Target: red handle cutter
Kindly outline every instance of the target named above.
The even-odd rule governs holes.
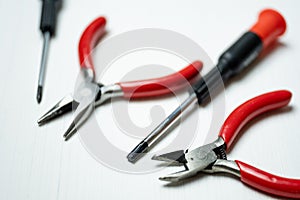
[[[189,65],[185,68],[178,72],[164,77],[135,81],[117,83],[109,85],[104,85],[95,81],[95,70],[91,52],[105,32],[106,19],[103,16],[96,19],[86,28],[81,37],[78,50],[81,70],[84,78],[84,82],[78,88],[75,94],[76,98],[69,95],[64,98],[38,120],[38,124],[41,125],[73,109],[72,108],[76,108],[74,120],[64,135],[66,140],[70,138],[75,133],[77,128],[82,125],[92,112],[94,105],[98,106],[107,100],[114,97],[123,97],[128,99],[147,98],[169,94],[173,92],[187,87],[192,82],[198,78],[199,72],[202,68],[202,62],[196,61]]]
[[[182,180],[195,175],[199,172],[215,173],[222,172],[232,174],[240,178],[242,182],[257,189],[271,194],[289,198],[300,198],[300,179],[294,179],[277,176],[261,170],[238,160],[233,161],[227,160],[226,152],[231,146],[234,140],[242,128],[251,120],[257,116],[268,111],[280,108],[286,106],[289,102],[292,96],[290,92],[285,90],[278,91],[267,93],[256,97],[242,104],[231,113],[224,123],[219,133],[219,137],[215,142],[202,146],[191,151],[186,150],[186,151],[181,150],[153,157],[154,160],[168,161],[169,162],[179,164],[184,166],[186,170],[171,174],[160,178],[160,180],[175,182]]]

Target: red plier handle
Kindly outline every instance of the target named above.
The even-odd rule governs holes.
[[[136,81],[132,81],[117,83],[122,89],[125,98],[134,98],[134,99],[138,98],[153,97],[168,94],[182,89],[193,83],[200,77],[199,74],[203,66],[202,62],[198,61],[194,61],[194,62],[178,72],[165,76],[156,78]]]
[[[249,100],[234,110],[229,116],[224,123],[220,131],[219,135],[224,141],[228,150],[239,132],[244,126],[246,124],[255,117],[259,115],[268,111],[280,108],[286,106],[290,101],[292,95],[289,91],[282,90],[264,94]],[[256,168],[243,162],[237,160],[235,161],[240,169],[241,181],[253,187],[271,194],[282,196],[290,198],[300,198],[300,180],[296,179],[286,178],[274,175]]]
[[[102,36],[104,35],[105,31],[106,19],[103,17],[98,17],[98,18],[88,25],[88,26],[84,31],[81,36],[78,47],[78,50],[80,65],[81,68],[87,68],[92,70],[95,75],[95,70],[93,61],[92,56],[92,51],[95,47]]]
[[[121,83],[117,83],[121,88],[126,98],[142,98],[149,97],[158,96],[170,93],[186,87],[198,77],[199,73],[203,65],[201,61],[196,61],[191,64],[177,73],[162,77],[158,78],[144,80],[125,82]],[[81,37],[79,44],[78,51],[79,55],[80,65],[82,69],[91,69],[95,76],[95,68],[93,63],[92,54],[92,50],[94,49],[98,42],[105,32],[105,28],[106,20],[104,17],[98,17],[85,29]]]

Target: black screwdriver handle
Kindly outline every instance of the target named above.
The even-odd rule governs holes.
[[[247,32],[235,43],[219,57],[218,64],[200,80],[193,86],[193,90],[197,95],[198,103],[201,104],[209,99],[210,95],[210,91],[214,91],[214,89],[220,85],[220,82],[226,82],[232,77],[240,72],[252,63],[257,57],[263,49],[263,45],[261,40],[256,34],[251,32]]]
[[[49,32],[52,37],[55,33],[57,17],[57,14],[62,4],[62,1],[60,0],[43,0],[42,11],[41,19],[40,24],[40,29],[43,33],[48,32]]]
[[[285,32],[286,24],[284,19],[276,10],[266,9],[261,12],[259,16],[258,20],[254,26],[249,31],[244,34],[232,45],[219,57],[218,64],[207,74],[194,85],[193,89],[196,94],[198,99],[198,103],[201,104],[209,99],[210,95],[210,91],[214,91],[215,88],[219,86],[221,82],[227,82],[228,80],[242,71],[246,68],[257,58],[264,48],[274,41],[281,35]]]

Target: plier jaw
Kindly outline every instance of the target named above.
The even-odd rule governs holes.
[[[37,122],[39,126],[43,125],[52,120],[72,110],[72,106],[75,110],[78,106],[80,104],[74,100],[72,96],[73,95],[67,95],[56,104],[47,112],[37,120]]]
[[[65,140],[68,140],[77,130],[82,123],[85,122],[92,112],[95,106],[98,106],[107,101],[113,97],[123,96],[123,93],[119,85],[113,84],[115,85],[109,85],[105,86],[99,83],[96,84],[92,82],[85,82],[77,91],[74,98],[72,95],[68,95],[61,100],[37,121],[40,126],[64,114],[73,110],[75,111],[74,119],[66,131],[64,135]],[[92,96],[89,97],[81,95],[87,91],[83,91],[88,89]]]
[[[217,140],[211,143],[197,148],[191,151],[187,150],[183,151],[183,150],[176,151],[160,155],[156,155],[151,158],[155,160],[168,162],[171,166],[175,163],[178,165],[184,166],[186,170],[176,172],[159,178],[160,180],[172,182],[177,182],[193,176],[197,174],[202,171],[208,170],[209,171],[213,171],[213,166],[215,162],[219,159],[226,159],[225,146],[224,140],[220,136]]]
[[[76,110],[79,104],[80,104],[78,100],[75,100],[73,96],[69,94],[62,99],[56,104],[47,112],[41,117],[39,118],[37,122],[39,126],[43,125],[52,120],[64,114],[73,110]],[[123,96],[123,93],[120,86],[116,84],[109,85],[105,86],[101,83],[97,83],[98,88],[97,90],[98,92],[96,93],[94,102],[93,102],[95,106],[98,106],[110,99],[110,98]]]
[[[88,83],[82,88],[78,91],[82,91],[88,89],[90,94],[90,95],[83,97],[85,96],[81,94],[79,95],[80,101],[79,99],[80,105],[76,108],[75,113],[74,119],[69,127],[63,136],[64,137],[66,141],[73,135],[77,132],[77,130],[89,117],[92,113],[95,107],[100,105],[112,98],[123,96],[123,93],[120,86],[116,84],[104,86],[104,85],[91,82],[92,83]],[[81,98],[84,97],[84,99]]]

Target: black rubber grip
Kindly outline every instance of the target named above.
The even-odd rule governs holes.
[[[61,6],[61,0],[43,0],[42,11],[41,19],[40,24],[40,28],[43,33],[48,32],[49,32],[51,36],[55,34],[56,25],[57,13]]]
[[[263,48],[263,44],[260,38],[255,33],[251,32],[247,32],[243,35],[219,57],[218,64],[207,74],[195,84],[194,83],[193,89],[196,94],[198,99],[198,103],[201,104],[209,99],[210,95],[209,91],[213,91],[217,87],[219,86],[221,82],[225,82],[235,75],[239,73],[244,69],[250,65],[259,55]]]

